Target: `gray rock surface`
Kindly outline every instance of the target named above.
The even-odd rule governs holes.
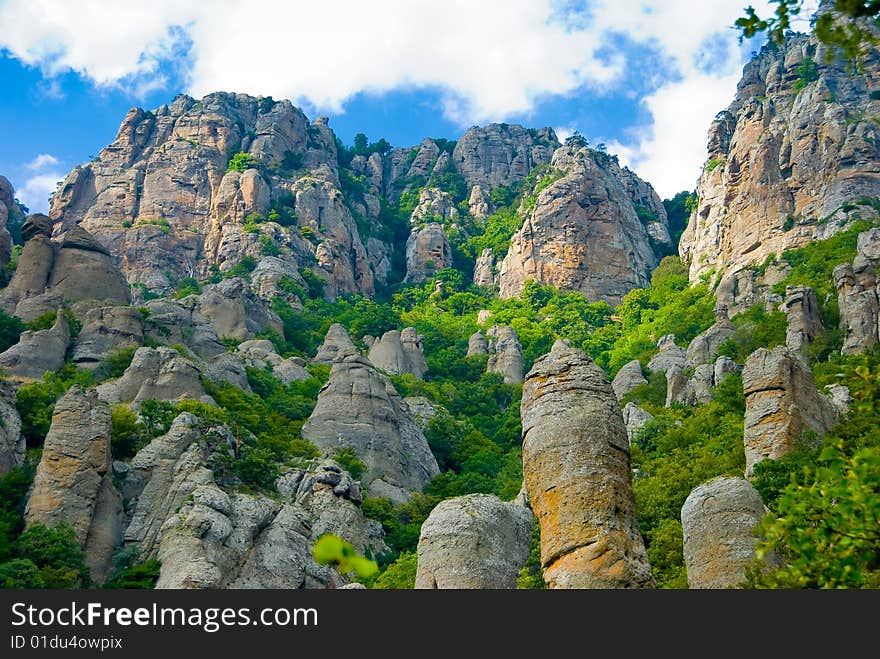
[[[530,510],[514,503],[505,503],[493,495],[472,494],[443,501],[435,507],[421,528],[418,545],[418,565],[415,585],[416,589],[515,589],[519,571],[528,559],[533,517]]]
[[[687,368],[694,368],[701,364],[707,364],[712,362],[721,344],[735,333],[736,328],[729,319],[726,307],[716,304],[715,313],[715,323],[709,328],[694,338],[687,348],[685,366]]]
[[[634,360],[622,366],[612,381],[612,387],[618,400],[638,386],[648,382],[643,374],[641,365],[638,360]]]
[[[23,464],[26,451],[25,439],[21,433],[21,420],[16,405],[16,391],[12,383],[0,381],[0,477],[4,476],[13,468]]]
[[[487,373],[501,373],[506,384],[516,384],[523,382],[523,374],[524,364],[521,346],[516,333],[511,327],[496,325],[487,331],[490,356],[487,363]]]
[[[476,260],[473,276],[473,283],[477,286],[481,286],[487,288],[495,288],[495,257],[493,251],[489,248],[485,248]]]
[[[188,399],[214,404],[213,399],[205,392],[201,382],[201,372],[197,366],[174,349],[162,347],[154,348],[143,347],[136,351],[130,365],[120,378],[98,385],[97,390],[99,398],[108,403],[131,402],[139,403],[145,400],[155,400],[175,402]]]
[[[782,305],[782,309],[787,315],[786,346],[796,349],[802,349],[811,343],[824,332],[824,327],[821,319],[819,303],[812,288],[805,286],[787,286],[785,300]]]
[[[328,381],[319,394],[316,407],[302,429],[302,436],[330,455],[339,449],[350,448],[367,465],[362,479],[370,496],[384,496],[396,502],[407,501],[412,493],[420,491],[440,471],[421,430],[411,417],[404,403],[391,384],[366,358],[356,354],[350,354],[334,362]]]
[[[432,277],[441,270],[452,266],[452,253],[450,245],[442,224],[435,222],[431,222],[421,226],[414,227],[406,243],[406,266],[407,272],[405,281],[420,282]]]
[[[25,331],[21,335],[18,343],[0,354],[0,368],[19,378],[41,379],[44,373],[58,371],[64,364],[70,341],[70,329],[66,315],[59,309],[54,325],[50,329],[35,331]]]
[[[394,375],[412,374],[421,379],[427,370],[427,364],[424,357],[423,348],[423,337],[418,334],[414,328],[407,328],[402,331],[392,330],[384,333],[381,338],[371,344],[368,356],[373,365],[385,372]]]
[[[544,578],[550,588],[641,588],[655,585],[637,521],[631,482],[628,439],[621,412],[607,375],[582,352],[558,340],[550,353],[537,360],[524,383],[521,411],[523,430],[523,469],[528,497],[540,526],[542,563],[545,569]]]
[[[749,482],[742,478],[720,476],[695,488],[686,499],[681,511],[684,545],[684,556],[689,587],[695,589],[713,589],[736,588],[746,581],[746,568],[754,559],[757,539],[751,532],[762,518],[766,510],[758,493]],[[775,562],[775,557],[768,560]]]
[[[95,368],[112,353],[125,348],[144,345],[143,318],[138,309],[130,307],[98,307],[88,311],[83,321],[83,326],[76,340],[73,353],[73,360],[77,367],[91,369]]]
[[[344,327],[338,323],[334,323],[330,327],[326,336],[316,355],[312,361],[318,363],[331,364],[335,361],[351,354],[357,354],[357,350]]]
[[[628,441],[632,442],[639,432],[648,422],[654,418],[653,415],[648,412],[634,403],[631,402],[626,404],[622,410],[622,414],[626,430]]]
[[[821,438],[837,421],[840,413],[830,399],[817,391],[812,373],[798,351],[781,345],[771,350],[762,348],[750,355],[742,372],[745,397],[744,441],[746,460],[746,477],[750,477],[755,464],[765,459],[776,459],[795,449],[808,432]]]
[[[675,334],[662,336],[657,343],[659,351],[649,362],[647,367],[651,372],[658,373],[665,373],[671,366],[677,366],[683,370],[685,367],[687,356],[686,350],[675,343]]]

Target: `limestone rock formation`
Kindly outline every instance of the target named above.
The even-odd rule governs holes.
[[[659,351],[649,362],[647,368],[654,373],[665,373],[670,368],[674,366],[684,369],[686,364],[687,356],[686,350],[675,343],[675,334],[662,336],[658,342]]]
[[[424,430],[430,420],[437,415],[437,410],[434,404],[427,398],[423,396],[411,396],[403,399],[411,416],[418,426]]]
[[[292,382],[306,380],[312,376],[305,367],[305,362],[301,358],[293,357],[285,359],[278,355],[273,344],[265,339],[243,341],[237,348],[238,352],[244,359],[247,365],[259,369],[270,368],[273,374],[277,377],[287,386]]]
[[[858,217],[876,216],[876,211],[863,200],[880,196],[880,128],[871,119],[880,107],[880,101],[871,97],[880,63],[880,55],[873,49],[862,63],[864,74],[851,75],[841,57],[826,59],[828,48],[812,36],[790,35],[781,47],[766,46],[745,66],[734,102],[717,116],[709,132],[707,162],[697,186],[698,205],[680,242],[680,254],[690,265],[691,281],[711,271],[728,274],[764,261],[768,255],[804,245],[813,240],[826,238]],[[809,70],[809,78],[802,77],[803,70]]]
[[[156,348],[143,347],[136,350],[130,365],[120,378],[98,385],[97,392],[100,399],[109,403],[132,402],[139,403],[145,400],[155,400],[176,402],[189,399],[214,404],[213,399],[205,392],[200,380],[201,372],[195,364],[174,349],[162,347]]]
[[[735,333],[736,328],[729,319],[726,307],[717,304],[715,311],[715,323],[693,339],[687,348],[685,366],[687,368],[693,368],[701,364],[707,364],[712,362],[721,344]]]
[[[0,477],[4,476],[13,468],[21,465],[24,461],[26,450],[25,439],[21,432],[21,420],[16,405],[16,391],[11,383],[0,381]]]
[[[452,266],[452,253],[450,245],[442,224],[432,222],[421,226],[414,227],[406,243],[406,264],[407,270],[406,281],[419,282],[434,276],[438,271]]]
[[[89,310],[84,318],[82,328],[76,339],[73,355],[73,361],[79,368],[94,369],[113,352],[129,347],[144,345],[143,315],[135,307],[116,307],[99,307]]]
[[[620,168],[615,158],[589,148],[576,140],[554,152],[552,163],[553,170],[566,172],[564,176],[538,194],[534,210],[526,215],[522,228],[513,236],[509,250],[501,265],[498,279],[499,293],[502,298],[518,296],[527,280],[580,292],[592,300],[604,300],[616,305],[630,289],[648,285],[650,273],[658,262],[658,254],[671,247],[665,211],[656,194],[630,172]],[[632,198],[634,193],[642,196],[642,187],[649,191],[648,200]],[[648,225],[656,225],[650,232]]]
[[[550,353],[537,360],[524,383],[521,411],[523,430],[523,469],[528,497],[540,526],[542,563],[545,569],[544,578],[550,588],[630,588],[653,587],[654,583],[644,545],[639,531],[631,482],[628,440],[621,412],[607,376],[583,353],[558,340]]]
[[[351,448],[366,465],[363,481],[370,496],[383,496],[397,502],[406,501],[412,493],[420,491],[431,478],[439,473],[438,465],[421,430],[416,424],[389,380],[363,356],[353,353],[337,359],[333,364],[329,380],[319,394],[316,407],[302,429],[302,436],[330,455],[340,449]]]
[[[468,357],[476,355],[488,354],[488,343],[485,336],[479,329],[478,331],[471,335],[468,342],[468,349],[466,355]]]
[[[755,464],[765,459],[776,459],[795,449],[806,433],[811,432],[821,437],[837,422],[840,413],[830,399],[817,391],[811,371],[796,350],[781,346],[770,350],[761,348],[750,355],[742,372],[745,399],[744,440],[746,460],[746,476],[750,478]]]
[[[477,219],[485,219],[489,214],[489,199],[485,192],[479,184],[472,186],[468,202],[468,207],[470,215]]]
[[[61,305],[85,301],[104,301],[114,304],[128,304],[130,300],[129,288],[106,248],[92,235],[80,226],[73,226],[56,241],[51,240],[51,223],[44,215],[28,216],[22,229],[26,242],[11,282],[0,296],[0,306],[8,313],[13,313],[26,320],[31,320],[48,311],[53,311]]]
[[[334,323],[330,327],[325,338],[316,355],[312,361],[316,363],[332,364],[333,362],[350,354],[357,354],[357,350],[344,327],[338,323]]]
[[[482,127],[472,127],[458,140],[452,155],[452,162],[470,189],[478,185],[487,193],[502,185],[508,187],[524,179],[534,167],[549,163],[554,151],[559,145],[556,135],[551,128],[529,130],[517,125],[503,124],[492,124]]]
[[[731,359],[725,356],[721,356],[715,361],[714,368],[713,381],[716,386],[722,382],[726,375],[733,373],[739,373],[742,371],[742,367],[737,364]]]
[[[21,335],[18,343],[0,354],[0,367],[17,377],[36,379],[41,379],[46,371],[54,372],[60,369],[64,364],[71,337],[68,319],[64,312],[59,310],[54,324],[50,329],[35,331],[25,331]]]
[[[269,331],[283,334],[283,327],[279,318],[264,301],[257,297],[243,278],[230,278],[205,288],[199,299],[199,311],[212,325],[216,333],[221,339],[227,337],[240,340],[247,340]]]
[[[165,298],[149,301],[144,304],[144,338],[159,344],[172,345],[184,345],[199,357],[205,359],[210,359],[227,352],[227,348],[221,341],[210,320],[201,313],[200,300],[198,296],[192,295],[179,300]]]
[[[374,366],[392,375],[401,375],[409,373],[420,379],[424,376],[427,370],[427,364],[424,357],[423,338],[415,329],[410,327],[402,331],[392,330],[384,333],[382,337],[370,346],[368,357]]]
[[[636,387],[643,384],[647,384],[647,379],[643,376],[641,365],[638,360],[633,360],[623,366],[615,376],[612,382],[612,387],[617,398],[619,400]]]
[[[634,403],[630,402],[623,407],[622,414],[628,439],[631,443],[643,426],[655,417],[648,412]]]
[[[477,286],[481,286],[487,288],[495,288],[495,257],[493,252],[489,247],[482,251],[480,255],[476,260],[473,276],[473,283]]]
[[[838,294],[838,305],[840,313],[840,327],[847,331],[841,351],[844,354],[857,354],[863,352],[876,344],[880,335],[880,301],[876,271],[880,261],[880,232],[873,229],[859,234],[857,241],[857,255],[853,262],[839,265],[833,270],[833,278]]]
[[[746,479],[721,476],[702,484],[694,489],[687,498],[681,510],[681,518],[684,541],[684,556],[689,587],[693,589],[715,589],[734,588],[744,583],[746,578],[746,567],[754,561],[757,539],[751,532],[762,518],[766,510],[759,494]],[[775,557],[767,557],[766,561],[776,563]]]
[[[76,384],[56,404],[25,512],[25,519],[29,525],[39,522],[51,527],[63,522],[73,529],[80,544],[85,550],[87,562],[95,577],[100,578],[106,573],[113,553],[121,540],[122,524],[122,508],[121,499],[113,484],[110,474],[110,412],[108,406],[99,401],[93,391],[85,392]]]
[[[0,176],[0,267],[4,266],[9,262],[12,251],[12,237],[9,230],[9,226],[20,226],[25,216],[15,198],[13,187],[6,177]]]
[[[505,503],[493,495],[472,494],[443,501],[435,507],[421,528],[418,545],[418,564],[415,587],[419,589],[515,589],[518,574],[528,558],[533,519],[531,511],[514,503]]]
[[[786,291],[786,297],[782,307],[787,316],[786,346],[797,349],[804,348],[824,332],[824,327],[821,319],[819,303],[812,288],[805,286],[787,286]]]
[[[522,350],[517,334],[511,327],[495,325],[488,332],[490,357],[487,363],[487,372],[502,374],[505,384],[516,384],[522,382],[524,365]]]

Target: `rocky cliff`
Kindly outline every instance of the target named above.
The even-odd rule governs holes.
[[[852,76],[844,61],[826,62],[827,49],[813,37],[793,35],[781,46],[767,46],[745,66],[734,102],[717,116],[710,129],[706,165],[696,188],[697,204],[680,244],[680,254],[689,263],[691,280],[710,273],[729,275],[749,265],[762,263],[769,255],[830,236],[860,218],[877,218],[880,193],[880,129],[876,121],[880,108],[876,92],[880,84],[880,53],[874,48],[863,61],[864,73]]]

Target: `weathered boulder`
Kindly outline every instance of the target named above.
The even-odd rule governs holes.
[[[21,432],[21,420],[16,405],[16,391],[12,383],[0,381],[0,477],[4,476],[13,468],[23,464],[26,451],[25,439]]]
[[[746,568],[755,560],[755,547],[757,540],[752,531],[761,520],[766,511],[759,494],[746,479],[722,476],[697,486],[687,498],[681,510],[681,518],[684,542],[684,557],[689,587],[695,589],[713,589],[734,588],[743,584],[746,578]],[[775,562],[775,557],[768,557],[768,561]]]
[[[213,399],[205,392],[201,382],[201,372],[197,366],[174,349],[162,347],[156,348],[143,347],[136,350],[131,363],[122,376],[115,380],[101,384],[96,388],[100,400],[110,403],[131,402],[139,403],[146,400],[155,400],[176,402],[189,399],[214,404]]]
[[[493,251],[489,248],[485,248],[476,260],[472,280],[475,285],[487,288],[493,288],[495,285],[495,257]]]
[[[212,324],[217,335],[222,338],[228,337],[240,340],[252,339],[267,331],[283,333],[283,327],[279,317],[251,289],[247,281],[241,277],[223,279],[220,283],[207,286],[199,299],[199,311]]]
[[[0,354],[0,367],[13,375],[24,378],[40,379],[46,371],[55,372],[63,366],[70,341],[70,331],[68,319],[63,310],[58,310],[54,325],[50,329],[35,331],[25,331],[21,335],[18,343]]]
[[[489,329],[487,333],[490,356],[487,363],[487,373],[501,373],[506,384],[515,384],[523,382],[523,375],[524,363],[522,349],[515,331],[511,327],[496,325]]]
[[[623,408],[622,413],[628,439],[631,443],[639,432],[648,422],[654,418],[653,415],[648,412],[634,403],[630,402]]]
[[[477,219],[485,219],[489,214],[489,198],[479,184],[472,186],[468,202],[469,215]]]
[[[638,526],[632,489],[628,440],[621,412],[607,376],[588,356],[558,340],[550,353],[538,359],[525,380],[521,409],[523,432],[523,469],[528,497],[540,525],[541,553],[545,581],[552,588],[638,588],[655,586]]]
[[[701,364],[707,364],[712,362],[721,344],[735,333],[736,329],[733,323],[729,320],[727,308],[716,304],[715,313],[715,323],[693,339],[687,348],[685,366],[687,368],[693,368]]]
[[[334,361],[329,379],[319,394],[315,408],[302,429],[302,436],[329,454],[348,447],[367,465],[362,479],[370,496],[383,496],[397,502],[406,501],[413,492],[419,491],[440,471],[424,435],[412,418],[390,381],[365,358],[357,354],[349,354]]]
[[[500,267],[498,278],[499,295],[503,298],[518,296],[528,280],[579,292],[592,300],[605,300],[614,306],[630,290],[648,285],[651,272],[658,263],[658,252],[671,246],[665,209],[654,191],[630,171],[620,168],[616,158],[588,148],[582,140],[571,140],[555,151],[552,161],[553,170],[565,173],[561,178],[538,192],[533,210],[525,215],[523,225],[512,237],[510,247]]]
[[[24,218],[24,214],[15,198],[13,187],[6,177],[0,176],[0,267],[4,266],[9,262],[12,251],[12,237],[9,230],[10,226],[21,225]]]
[[[221,383],[228,383],[248,393],[252,392],[249,382],[244,359],[239,354],[225,353],[200,364],[201,375],[209,381]]]
[[[277,377],[286,385],[294,381],[300,381],[308,379],[312,376],[305,367],[304,359],[293,357],[285,359],[278,355],[273,344],[265,339],[260,339],[242,342],[238,347],[238,352],[249,366],[259,369],[270,368],[273,374]]]
[[[782,305],[782,309],[787,315],[786,346],[797,349],[804,348],[824,332],[824,327],[821,319],[819,303],[812,288],[805,286],[786,286],[786,299]]]
[[[670,334],[661,337],[658,343],[659,352],[649,361],[647,368],[654,373],[665,373],[670,367],[675,366],[684,369],[686,364],[687,356],[686,350],[675,343],[675,334]]]
[[[419,282],[432,277],[441,270],[452,266],[452,253],[450,245],[442,224],[431,222],[421,226],[414,227],[406,243],[406,266],[407,272],[405,281]]]
[[[368,357],[374,366],[392,375],[412,374],[421,379],[427,370],[427,366],[423,352],[423,339],[414,328],[407,328],[402,331],[392,330],[384,333],[381,338],[372,343],[369,350]]]
[[[276,297],[281,297],[291,304],[295,308],[301,308],[301,302],[296,295],[281,287],[282,280],[289,280],[301,286],[306,290],[307,286],[300,273],[295,263],[274,256],[263,256],[259,261],[250,276],[250,287],[260,299],[270,303]]]
[[[776,459],[795,449],[809,432],[822,437],[837,421],[840,415],[831,400],[817,391],[812,373],[796,349],[781,346],[770,350],[763,348],[756,351],[749,356],[742,373],[745,398],[744,439],[746,462],[746,477],[751,477],[755,464],[765,459]]]
[[[633,360],[622,367],[615,376],[612,382],[612,387],[618,400],[638,386],[648,382],[643,374],[641,365],[638,360]]]
[[[470,336],[468,342],[468,349],[466,355],[468,357],[475,355],[479,355],[488,354],[488,344],[485,335],[479,330]]]
[[[699,202],[680,241],[680,255],[689,264],[691,282],[705,274],[732,273],[764,262],[769,256],[825,238],[847,227],[856,219],[878,216],[870,201],[880,195],[878,127],[862,109],[876,105],[871,96],[880,61],[874,51],[860,65],[862,74],[852,76],[843,58],[825,57],[831,47],[821,43],[812,35],[791,35],[777,48],[765,48],[745,66],[735,98],[726,111],[720,112],[710,128],[705,169],[697,185],[696,196]],[[801,67],[815,67],[809,81],[801,75]]]
[[[202,359],[209,359],[227,352],[227,347],[221,341],[211,322],[200,312],[199,296],[188,296],[180,300],[166,298],[145,302],[144,338],[163,345],[184,345]]]
[[[418,426],[424,430],[430,420],[437,415],[437,410],[433,403],[427,398],[423,396],[411,396],[403,399],[411,416]]]
[[[418,564],[415,585],[416,589],[515,589],[518,574],[528,558],[533,519],[530,509],[513,503],[505,503],[493,495],[472,494],[443,501],[435,507],[421,528],[418,545]]]
[[[742,371],[742,367],[737,364],[731,359],[725,356],[721,356],[715,361],[714,368],[713,379],[715,386],[719,385],[728,374],[735,373],[739,373]]]
[[[73,529],[80,544],[85,551],[87,562],[95,579],[102,579],[110,565],[111,558],[122,538],[122,502],[110,476],[110,442],[111,424],[109,407],[99,401],[93,390],[86,393],[76,384],[56,403],[50,427],[25,510],[25,518],[28,525],[40,522],[51,528],[63,522]]]
[[[87,312],[80,332],[76,339],[73,354],[73,361],[78,367],[90,369],[95,368],[112,353],[124,348],[144,345],[143,318],[138,309],[130,307],[97,307]]]
[[[318,363],[331,364],[335,361],[351,354],[357,354],[357,350],[344,327],[338,323],[334,323],[330,327],[325,338],[316,355],[311,361]]]
[[[685,374],[683,369],[677,365],[672,365],[666,370],[665,375],[667,383],[665,406],[670,407],[677,402],[686,405],[694,405],[693,393],[689,378]]]
[[[877,284],[874,268],[863,261],[857,259],[853,264],[843,264],[834,268],[833,277],[838,294],[838,305],[840,313],[840,324],[846,333],[841,351],[844,354],[859,354],[869,349],[877,343],[880,314],[880,299],[878,299]]]

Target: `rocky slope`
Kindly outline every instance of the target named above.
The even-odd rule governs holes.
[[[745,67],[734,102],[717,116],[709,132],[707,162],[696,189],[698,203],[680,243],[680,254],[689,264],[692,281],[705,274],[730,275],[748,265],[761,264],[768,256],[830,236],[860,218],[877,218],[880,194],[880,128],[875,121],[880,114],[880,103],[875,92],[880,86],[880,53],[873,48],[863,63],[864,72],[852,76],[843,61],[826,62],[827,48],[808,35],[793,35],[781,47],[767,46]]]

